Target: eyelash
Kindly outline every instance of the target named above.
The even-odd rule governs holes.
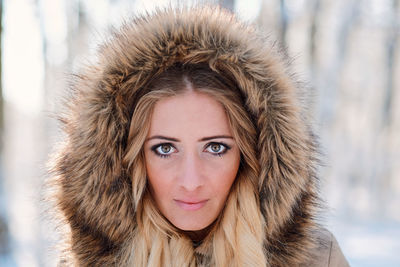
[[[223,147],[223,151],[222,152],[214,153],[211,152],[212,155],[222,157],[227,151],[231,149],[231,147],[226,144],[222,142],[212,142],[208,143],[205,147],[206,149],[212,146],[213,145],[219,145]]]
[[[224,147],[222,148],[224,148],[222,152],[214,153],[210,152],[211,155],[222,157],[227,151],[231,149],[232,148],[228,145],[222,142],[209,142],[205,147],[205,149],[213,145],[219,145]],[[158,156],[162,158],[166,158],[170,157],[171,154],[162,154],[157,151],[161,146],[169,146],[174,149],[176,150],[176,149],[172,143],[161,143],[151,147],[151,150]]]
[[[176,149],[173,145],[172,143],[161,143],[156,145],[155,145],[151,147],[151,150],[158,156],[162,158],[166,158],[170,156],[170,154],[162,154],[157,151],[157,149],[161,147],[162,146],[169,146],[174,149]]]

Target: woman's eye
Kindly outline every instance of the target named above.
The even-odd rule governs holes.
[[[157,155],[163,157],[167,157],[169,156],[177,150],[170,144],[161,144],[159,145],[153,146],[152,149]]]
[[[221,155],[225,153],[227,153],[225,152],[231,148],[229,146],[219,143],[211,143],[207,146],[206,151],[216,155]]]

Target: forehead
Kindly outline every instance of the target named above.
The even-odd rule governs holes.
[[[161,134],[178,136],[179,135],[191,135],[195,137],[218,134],[231,134],[228,119],[224,108],[221,103],[211,96],[204,93],[192,91],[189,91],[175,96],[162,99],[158,101],[155,105],[151,119],[150,131],[149,134]]]

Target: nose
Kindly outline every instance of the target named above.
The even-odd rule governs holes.
[[[179,175],[179,179],[178,179],[180,186],[187,191],[192,192],[197,190],[204,185],[204,178],[202,172],[201,160],[195,152],[191,154],[186,154],[182,161],[181,168]]]

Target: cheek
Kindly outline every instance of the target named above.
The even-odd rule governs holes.
[[[167,166],[165,166],[165,162],[151,156],[146,158],[146,169],[148,181],[152,192],[156,200],[160,200],[166,197],[171,190],[173,185],[172,178],[173,170]]]
[[[226,195],[229,191],[231,186],[236,178],[239,166],[240,160],[240,155],[235,154],[231,157],[227,158],[217,163],[217,165],[207,169],[207,175],[210,179],[209,180],[213,185],[214,191],[218,194]]]
[[[220,173],[220,176],[224,178],[220,180],[219,187],[220,188],[223,190],[229,190],[230,187],[234,181],[236,177],[238,169],[238,165],[234,164],[234,165],[227,166],[227,168],[222,169],[222,173]]]

